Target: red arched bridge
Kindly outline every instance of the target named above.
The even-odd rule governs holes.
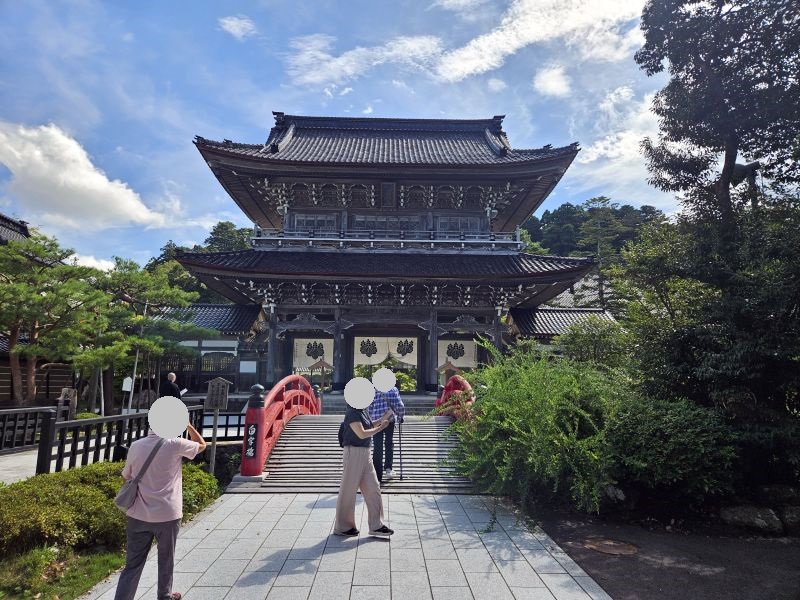
[[[262,493],[307,492],[312,493],[334,492],[338,490],[341,474],[341,449],[338,444],[338,428],[343,416],[343,404],[332,414],[322,414],[320,403],[308,381],[300,375],[291,375],[278,382],[268,394],[254,393],[248,406],[245,419],[241,473],[228,487],[227,492]],[[403,425],[394,429],[394,479],[384,481],[383,493],[470,493],[472,488],[470,480],[457,474],[446,462],[455,442],[448,429],[454,418],[463,417],[464,407],[448,408],[449,400],[456,392],[472,390],[460,375],[449,380],[444,392],[436,402],[437,416],[406,416]],[[401,444],[403,475],[400,479]],[[435,405],[429,400],[431,413]]]

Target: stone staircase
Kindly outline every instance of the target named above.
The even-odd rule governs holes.
[[[232,493],[337,493],[340,484],[342,451],[338,444],[337,433],[342,417],[338,415],[325,414],[321,415],[302,415],[294,418],[287,424],[267,462],[263,480],[260,485],[239,485],[232,483],[226,491]],[[402,426],[403,448],[403,479],[400,481],[400,429],[395,429],[394,469],[396,478],[384,482],[382,493],[439,494],[468,494],[472,492],[471,480],[456,474],[451,467],[442,465],[456,441],[446,432],[453,419],[446,417],[421,418],[409,415]]]

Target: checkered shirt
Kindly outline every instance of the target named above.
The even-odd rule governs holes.
[[[376,421],[391,407],[395,414],[391,419],[393,422],[396,418],[402,420],[404,416],[404,405],[401,399],[397,388],[393,387],[388,392],[381,392],[376,389],[373,401],[368,408],[369,415],[372,420]]]

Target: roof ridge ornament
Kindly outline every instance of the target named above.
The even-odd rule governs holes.
[[[295,124],[296,123],[292,122],[286,132],[282,136],[271,143],[270,148],[270,152],[274,153],[278,153],[280,151],[285,150],[287,146],[291,143],[295,132]]]
[[[484,136],[488,144],[494,153],[501,157],[507,155],[509,148],[504,144],[500,141],[497,138],[488,128],[484,128]]]

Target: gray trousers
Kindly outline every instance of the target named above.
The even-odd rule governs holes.
[[[158,577],[157,596],[158,600],[169,600],[172,590],[175,548],[181,519],[166,522],[150,523],[127,516],[126,533],[127,543],[126,564],[119,578],[115,596],[115,600],[134,600],[141,575],[153,540],[157,540],[158,566]]]

